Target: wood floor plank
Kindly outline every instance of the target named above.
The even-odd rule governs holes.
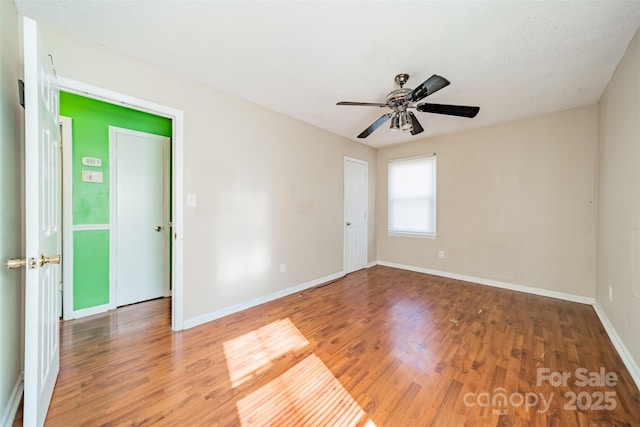
[[[61,368],[46,422],[47,426],[177,426],[329,425],[395,426],[537,426],[640,425],[640,394],[591,306],[379,266],[357,272],[331,283],[255,307],[185,331],[171,333],[170,299],[156,300],[81,319],[61,323]],[[576,368],[598,373],[601,367],[618,375],[616,386],[576,386]],[[572,375],[566,384],[537,383],[541,370]],[[608,391],[616,408],[593,409],[594,401]],[[592,405],[570,406],[572,394]],[[546,408],[539,400],[549,399]],[[13,425],[22,423],[20,414]]]

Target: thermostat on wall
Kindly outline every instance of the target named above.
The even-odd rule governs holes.
[[[97,158],[89,157],[83,157],[82,160],[82,164],[85,166],[89,166],[100,167],[102,162],[101,163],[101,159]]]

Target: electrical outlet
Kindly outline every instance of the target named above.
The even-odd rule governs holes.
[[[444,259],[445,257],[445,252],[442,250],[441,249],[438,253],[438,258],[440,259]]]
[[[612,302],[613,300],[613,290],[611,285],[608,286],[609,296],[609,301]]]
[[[280,271],[281,273],[285,273],[287,269],[286,263],[281,263],[280,266]]]

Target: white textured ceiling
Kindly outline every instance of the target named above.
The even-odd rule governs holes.
[[[19,12],[41,22],[98,43],[340,135],[378,147],[595,103],[600,97],[630,41],[640,25],[640,1],[429,1],[425,2],[375,1],[252,2],[244,1],[47,1],[15,0]],[[426,132],[412,137],[409,132],[391,132],[385,124],[363,141],[355,137],[387,110],[382,108],[335,106],[337,101],[383,102],[387,93],[394,89],[394,75],[404,72],[412,75],[406,86],[413,88],[433,74],[443,75],[453,84],[426,98],[426,102],[481,106],[479,115],[471,119],[416,112]]]

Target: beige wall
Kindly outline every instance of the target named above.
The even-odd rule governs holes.
[[[636,34],[608,86],[600,102],[600,126],[598,180],[598,215],[597,276],[596,299],[638,366],[640,365],[640,34]],[[613,292],[613,302],[609,302],[609,285]]]
[[[132,58],[50,28],[43,28],[59,75],[72,79],[183,110],[185,115],[184,156],[184,192],[197,194],[197,208],[185,207],[184,223],[184,313],[187,320],[343,271],[343,157],[349,155],[368,161],[371,169],[375,167],[375,150],[194,82]],[[375,234],[371,228],[369,260],[375,260]],[[287,263],[287,273],[280,274],[280,263]],[[370,180],[370,194],[376,181]],[[370,197],[372,208],[375,199]]]
[[[17,88],[17,81],[22,75],[19,54],[18,17],[13,2],[0,1],[0,185],[0,263],[4,263],[7,258],[21,257],[21,167],[21,129],[22,117]],[[7,271],[4,267],[0,267],[0,425],[12,419],[14,412],[13,403],[18,404],[21,395],[11,396],[16,385],[20,386],[22,367],[22,341],[21,336],[22,314],[22,270]]]
[[[427,139],[382,149],[378,151],[377,216],[378,258],[383,261],[589,297],[595,297],[595,172],[598,129],[597,106],[589,106],[451,135]],[[433,152],[437,153],[437,239],[388,236],[387,231],[387,160],[418,155]],[[445,259],[438,259],[438,250],[445,250]]]

